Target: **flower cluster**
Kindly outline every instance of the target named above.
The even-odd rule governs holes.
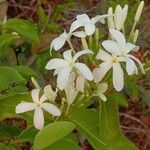
[[[135,45],[138,36],[137,33],[137,29],[135,32],[135,25],[137,22],[140,17],[143,5],[143,1],[142,1],[137,11],[135,18],[136,23],[135,22],[128,39],[126,39],[124,23],[125,23],[128,12],[128,5],[125,5],[123,9],[120,5],[117,5],[115,11],[110,7],[108,10],[108,14],[91,18],[86,14],[77,15],[75,21],[71,24],[69,32],[64,31],[61,35],[56,38],[51,42],[50,51],[53,50],[58,51],[67,43],[71,49],[63,50],[62,58],[53,58],[49,61],[45,67],[45,69],[50,70],[54,70],[53,77],[57,76],[56,91],[53,91],[52,87],[48,84],[44,89],[44,93],[39,99],[40,87],[36,81],[32,77],[32,81],[37,89],[31,91],[32,98],[34,103],[24,102],[19,104],[16,108],[16,113],[21,113],[26,111],[35,110],[34,117],[34,126],[40,130],[44,124],[43,109],[55,116],[60,116],[62,112],[64,107],[64,103],[68,104],[67,111],[76,99],[78,95],[90,95],[99,97],[101,100],[106,101],[107,99],[104,93],[113,85],[114,89],[118,91],[122,90],[124,86],[124,81],[125,71],[129,75],[138,74],[138,70],[137,63],[143,74],[144,70],[142,63],[133,55],[133,52],[139,50],[139,46]],[[99,30],[97,27],[98,23],[104,24],[107,18],[108,24],[108,28],[109,36],[107,40],[98,41],[98,44],[99,49],[93,49],[87,41],[87,39],[92,39],[94,35],[99,36]],[[62,101],[61,105],[61,112],[54,104],[45,102],[48,98],[50,101],[55,103],[55,99],[57,95],[57,92],[64,93],[59,95]],[[70,38],[74,36],[81,39],[82,46],[75,49]],[[112,85],[110,80],[106,80],[105,77],[108,76],[108,72],[111,73],[110,69],[112,72]],[[96,43],[89,42],[93,44],[91,45],[96,45]]]

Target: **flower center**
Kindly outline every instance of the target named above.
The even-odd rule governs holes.
[[[117,63],[118,62],[117,57],[118,56],[113,56],[112,54],[112,61],[113,63]]]
[[[37,107],[41,108],[42,106],[42,104],[40,103],[36,103]]]

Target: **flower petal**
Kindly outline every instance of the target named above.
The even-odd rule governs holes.
[[[61,111],[54,105],[49,103],[43,103],[42,106],[44,110],[45,110],[54,116],[60,116],[61,115]]]
[[[40,89],[35,89],[31,91],[31,95],[34,102],[37,103],[39,102],[39,99]]]
[[[51,44],[50,48],[51,50],[54,46],[54,48],[57,52],[65,43],[66,41],[66,39],[62,37],[58,37],[54,39]]]
[[[43,94],[40,99],[40,103],[42,103],[48,99],[45,95],[46,94]]]
[[[81,56],[85,54],[94,54],[91,50],[87,49],[88,50],[83,50],[76,53],[73,58],[73,62],[74,62]]]
[[[88,35],[92,35],[95,31],[95,29],[96,29],[94,24],[90,23],[85,23],[84,25],[86,34]]]
[[[84,93],[84,89],[85,79],[82,75],[79,75],[76,80],[76,90],[80,91],[80,92]]]
[[[101,59],[99,60],[107,61],[111,60],[111,56],[106,52],[105,51],[100,49],[97,55],[96,54],[96,59]]]
[[[145,73],[145,69],[144,71],[143,65],[137,58],[129,54],[126,54],[126,56],[131,58],[137,62],[138,63],[141,70],[144,75]]]
[[[130,75],[134,74],[137,69],[137,68],[133,60],[128,57],[125,57],[126,65],[126,70],[129,75]]]
[[[93,79],[93,75],[91,71],[85,64],[81,63],[76,63],[75,62],[74,67],[78,69],[83,76],[88,80],[92,81]]]
[[[70,62],[72,59],[72,50],[68,50],[64,52],[63,55],[63,56],[65,60]]]
[[[98,86],[98,93],[102,93],[106,92],[107,88],[108,88],[108,84],[106,83],[100,83]]]
[[[71,33],[78,28],[84,25],[83,24],[83,23],[78,20],[75,20],[71,25],[69,33],[70,32]]]
[[[138,51],[139,50],[139,46],[133,45],[135,44],[127,43],[126,42],[125,51],[126,54],[130,52],[131,51]]]
[[[53,90],[50,84],[44,87],[44,93],[45,97],[46,97],[51,101],[55,101],[57,94],[57,88],[56,91]]]
[[[121,55],[122,50],[121,52],[122,49],[118,44],[117,42],[110,40],[106,40],[102,42],[102,46],[109,52],[113,54],[120,55]]]
[[[80,22],[85,23],[86,22],[90,22],[91,21],[88,15],[86,14],[80,14],[82,15],[78,15],[76,16],[77,20],[80,20]]]
[[[99,67],[94,69],[93,71],[94,81],[96,83],[100,82],[104,77],[108,71],[109,71],[112,66],[112,64],[109,60],[108,62],[105,62],[101,63]]]
[[[39,129],[39,130],[43,128],[44,126],[44,121],[43,110],[40,108],[38,106],[35,110],[34,115],[34,124],[35,128]]]
[[[97,16],[92,18],[91,21],[94,25],[96,22],[99,22],[103,24],[105,23],[105,20],[104,19],[108,17],[112,17],[114,15],[107,14],[105,15],[97,15]]]
[[[79,32],[74,32],[71,34],[77,37],[82,38],[86,37],[86,33],[82,31],[77,31]]]
[[[63,90],[66,86],[68,82],[69,77],[71,70],[71,68],[69,67],[64,67],[64,69],[63,67],[59,73],[58,72],[57,81],[57,85],[60,90]]]
[[[114,87],[117,91],[121,91],[123,89],[124,85],[124,74],[122,69],[119,63],[114,63],[113,66],[113,85]]]
[[[21,113],[33,110],[36,108],[36,104],[28,102],[23,102],[19,104],[16,106],[16,111],[14,112],[18,113],[16,114]]]
[[[107,99],[105,95],[101,93],[98,93],[98,95],[102,101],[105,101],[103,102],[107,101]]]
[[[52,59],[49,61],[45,67],[45,69],[50,70],[60,68],[68,65],[68,62],[66,60],[58,58],[53,58],[55,59]]]
[[[111,34],[115,39],[119,45],[120,46],[124,49],[125,47],[126,41],[124,35],[120,32],[114,29],[110,28],[109,31]]]

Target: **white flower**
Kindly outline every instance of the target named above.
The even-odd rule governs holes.
[[[117,5],[114,13],[114,17],[109,17],[108,19],[108,23],[109,29],[111,27],[112,28],[116,28],[117,30],[121,30],[122,29],[126,19],[128,11],[128,5],[125,5],[123,9],[120,5]],[[109,15],[113,14],[113,11],[111,7],[108,9],[108,13]]]
[[[76,62],[77,59],[81,56],[85,54],[93,54],[93,52],[89,50],[83,50],[79,52],[77,52],[72,58],[72,51],[70,50],[68,50],[63,53],[63,55],[64,59],[56,58],[50,60],[47,64],[45,68],[48,70],[56,69],[55,70],[54,75],[58,74],[57,79],[57,85],[60,90],[63,90],[66,86],[71,72],[75,70],[73,69],[77,69],[85,78],[86,79],[91,81],[92,79],[93,81],[93,76],[91,70],[83,63]]]
[[[57,94],[57,90],[58,92],[57,88],[56,91],[53,90],[50,84],[44,87],[44,93],[45,97],[51,101],[55,101]]]
[[[85,32],[81,31],[77,32],[70,32],[68,34],[65,30],[60,36],[54,39],[51,43],[50,49],[54,48],[54,50],[58,51],[65,43],[68,39],[69,40],[72,35],[73,35],[80,38],[86,37],[86,36]]]
[[[96,26],[95,28],[95,23],[100,22],[104,24],[105,22],[104,18],[108,17],[109,16],[111,15],[103,15],[101,16],[99,15],[95,17],[90,19],[88,15],[87,14],[83,14],[81,15],[77,15],[76,18],[77,20],[74,21],[71,26],[70,29],[71,32],[75,30],[80,27],[84,27],[85,31],[87,35],[91,35],[95,32]]]
[[[131,43],[126,42],[126,40],[123,34],[120,32],[114,29],[109,29],[110,32],[112,37],[116,40],[115,41],[109,40],[105,40],[107,41],[102,42],[103,47],[109,52],[111,53],[122,57],[126,63],[126,69],[128,74],[131,75],[135,73],[139,73],[137,72],[138,70],[136,66],[134,61],[136,61],[139,65],[142,72],[145,73],[142,63],[135,57],[129,54],[128,53],[132,51],[136,51],[139,50],[139,47]]]
[[[108,84],[106,83],[102,83],[98,84],[98,89],[97,87],[96,95],[99,96],[99,97],[102,101],[106,101],[107,99],[105,95],[104,94],[106,91],[108,87]]]
[[[101,81],[109,70],[112,68],[113,70],[113,84],[114,88],[118,91],[121,91],[124,85],[124,74],[119,62],[122,61],[122,57],[117,57],[117,55],[110,55],[106,52],[102,50],[100,50],[96,57],[96,59],[101,59],[99,60],[105,61],[99,65],[99,67],[94,69],[93,72],[94,78],[94,82],[97,83]]]
[[[44,102],[48,99],[44,96],[44,95],[39,98],[40,90],[41,89],[36,89],[32,90],[31,94],[33,101],[33,103],[29,102],[23,102],[17,105],[16,108],[16,113],[23,113],[28,111],[35,110],[34,113],[34,124],[35,128],[40,129],[42,129],[44,125],[44,120],[43,109],[50,113],[51,114],[55,116],[60,116],[61,114],[60,110],[54,105],[49,103]]]

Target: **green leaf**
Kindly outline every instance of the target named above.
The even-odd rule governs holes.
[[[24,78],[19,74],[17,70],[12,67],[6,66],[1,66],[0,69],[0,90],[4,90],[8,89],[11,84],[16,84],[20,83],[21,84],[25,84],[26,82]]]
[[[15,115],[15,108],[17,105],[18,104],[22,101],[30,101],[31,99],[31,94],[29,93],[25,93],[23,94],[18,94],[11,96],[12,95],[5,97],[1,97],[0,100],[0,115],[1,113],[0,117],[0,121],[1,120],[9,116],[10,117],[12,116],[10,115]]]
[[[49,146],[43,150],[62,150],[62,148],[65,150],[81,150],[81,149],[76,143],[69,139],[65,138],[63,139],[62,139],[56,142],[50,146]]]
[[[10,150],[7,145],[6,145],[2,143],[0,143],[0,150]]]
[[[100,112],[99,116],[100,128],[100,133],[101,137],[103,137],[105,139],[112,140],[119,132],[120,131],[119,126],[118,113],[117,109],[118,109],[116,101],[111,99],[107,99],[109,100],[106,102],[104,102],[100,101]]]
[[[0,124],[0,135],[5,136],[3,135],[10,136],[16,136],[20,134],[21,130],[19,127],[12,125],[1,123]]]
[[[32,78],[30,77],[33,77],[37,79],[39,79],[39,77],[36,72],[33,71],[30,67],[24,66],[16,66],[15,69],[21,74],[19,75],[23,75],[21,76],[29,80]]]
[[[33,24],[30,22],[26,20],[15,18],[14,19],[10,19],[6,22],[5,26],[6,28],[16,32],[26,38],[34,42],[39,42],[38,34],[34,24]]]
[[[99,150],[100,147],[101,149],[102,150],[106,150],[106,145],[100,137],[99,130],[99,125],[98,121],[99,117],[98,118],[98,113],[92,110],[88,109],[82,109],[80,110],[79,110],[75,112],[70,116],[70,120],[74,122],[77,126],[77,129],[87,138],[89,142],[93,147],[95,150]]]
[[[10,34],[3,34],[5,35],[0,35],[0,59],[2,59],[5,55],[5,51],[8,46],[16,39],[19,38],[17,36]]]
[[[119,124],[119,119],[117,103],[114,97],[115,96],[112,96],[108,98],[107,102],[102,102],[101,100],[100,104],[99,121],[100,135],[104,140],[106,144],[107,142],[107,148],[113,150],[118,150],[122,149],[124,150],[126,149],[135,150],[137,149],[135,145],[126,138],[124,136],[121,132],[121,130]]]
[[[128,107],[128,101],[126,97],[123,92],[118,92],[113,94],[114,99],[116,99],[118,105],[124,107]]]
[[[29,127],[22,132],[19,136],[19,140],[24,141],[34,141],[34,139],[36,135],[38,132],[38,130],[33,126],[31,126]]]
[[[41,150],[56,142],[64,137],[68,134],[75,128],[75,124],[74,124],[70,122],[65,121],[61,121],[59,122],[55,122],[48,125],[41,130],[39,132],[35,138],[34,145],[34,150]]]
[[[137,83],[135,82],[137,81],[131,80],[127,80],[127,93],[133,98],[137,100],[139,100],[140,96],[139,87]]]

